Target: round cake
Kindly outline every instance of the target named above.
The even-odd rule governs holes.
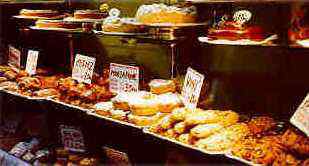
[[[105,19],[102,25],[102,27],[103,31],[108,32],[116,32],[133,33],[140,32],[142,31],[142,27],[138,25],[134,24],[137,21],[133,18],[123,18],[113,17],[109,17]]]
[[[105,12],[101,12],[98,10],[78,10],[74,12],[74,18],[77,19],[102,19],[106,17],[107,17],[107,13]]]
[[[154,4],[150,5],[144,5],[140,6],[138,10],[137,9],[136,18],[138,22],[150,24],[153,23],[170,23],[174,24],[183,23],[192,23],[196,22],[197,16],[196,8],[193,6],[186,7],[168,6],[164,4]]]
[[[50,18],[55,17],[60,15],[58,11],[50,10],[33,10],[27,9],[23,9],[20,11],[20,15],[24,16],[33,17],[43,17]]]
[[[71,29],[75,29],[80,28],[80,24],[71,22],[67,22],[60,20],[38,20],[36,23],[36,27],[41,28],[60,28]]]

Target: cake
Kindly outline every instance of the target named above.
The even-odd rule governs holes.
[[[74,18],[77,19],[102,19],[106,17],[107,17],[107,13],[106,12],[102,12],[98,10],[76,10],[74,13]]]
[[[39,28],[57,28],[72,29],[76,29],[81,27],[80,24],[75,23],[71,22],[67,22],[60,20],[39,20],[37,21],[36,22],[36,27]]]
[[[53,10],[33,10],[27,9],[23,9],[20,11],[20,15],[22,16],[33,17],[37,17],[52,18],[60,15],[61,14],[57,11]]]
[[[143,31],[143,27],[140,27],[142,26],[136,24],[136,20],[133,18],[125,18],[113,17],[109,17],[105,19],[102,25],[102,30],[105,32],[118,32],[131,33],[135,33],[142,32]]]
[[[136,16],[137,21],[148,24],[155,23],[169,23],[173,24],[184,23],[192,23],[196,22],[197,14],[196,9],[194,6],[184,7],[170,6],[163,4],[154,4],[150,5],[141,5],[137,11]]]
[[[175,108],[183,106],[183,103],[180,94],[172,93],[165,93],[167,94],[162,94],[157,96],[157,98],[156,98],[159,105],[158,107],[160,112],[165,113],[171,113]]]

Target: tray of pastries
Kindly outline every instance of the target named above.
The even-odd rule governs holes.
[[[174,109],[171,114],[165,117],[160,121],[154,125],[146,129],[145,129],[147,133],[151,133],[160,137],[171,140],[175,141],[179,144],[191,147],[208,154],[225,154],[232,146],[235,142],[248,134],[249,130],[248,126],[244,123],[239,123],[239,115],[232,111],[208,110],[203,110],[198,108],[193,110],[187,109],[183,107]]]
[[[55,10],[40,10],[26,9],[22,9],[21,11],[20,9],[19,15],[15,16],[13,16],[14,18],[27,19],[35,19],[33,20],[42,19],[61,19],[65,17],[66,17],[66,15],[59,12]]]
[[[150,91],[128,92],[122,92],[117,94],[111,101],[98,103],[94,107],[95,113],[101,116],[114,119],[119,120],[123,122],[131,124],[138,127],[142,127],[149,126],[157,122],[164,117],[170,113],[175,108],[183,106],[183,103],[180,94],[176,93],[176,85],[173,81],[167,80],[163,80],[159,81],[158,80],[154,80],[150,82]],[[158,81],[158,82],[154,87],[153,82]]]
[[[251,20],[252,14],[250,11],[245,10],[241,10],[234,13],[233,18],[226,15],[222,16],[221,20],[214,23],[212,27],[209,28],[206,37],[199,37],[199,42],[204,42],[209,44],[234,45],[262,45],[273,44],[271,43],[279,37],[277,35],[265,32],[262,27],[248,22]]]

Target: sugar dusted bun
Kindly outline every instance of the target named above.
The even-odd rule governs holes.
[[[156,79],[153,80],[149,83],[150,91],[155,94],[161,94],[171,92],[175,92],[176,90],[176,83],[175,85],[174,81],[170,80]]]
[[[157,99],[159,104],[159,111],[163,113],[171,113],[175,108],[183,106],[183,103],[180,94],[172,93],[165,93],[167,94],[158,95]]]
[[[132,114],[136,115],[145,116],[149,116],[157,114],[159,112],[158,109],[158,103],[156,99],[156,95],[149,93],[147,93],[143,96],[138,97],[140,98],[132,98],[129,102],[130,109],[132,113]]]
[[[107,15],[107,13],[105,12],[101,12],[98,10],[78,10],[74,12],[74,18],[77,19],[102,19],[106,17]]]
[[[171,23],[175,24],[180,23],[192,23],[196,22],[196,8],[193,6],[188,7],[184,7],[168,6],[164,4],[154,4],[150,5],[144,5],[140,6],[136,14],[136,18],[139,22],[146,23]]]

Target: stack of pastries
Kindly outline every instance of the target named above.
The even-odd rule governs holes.
[[[247,125],[243,123],[239,123],[239,115],[232,111],[208,110],[203,110],[198,108],[193,110],[188,109],[183,107],[174,109],[172,113],[164,118],[156,124],[150,127],[150,131],[163,136],[180,141],[180,142],[198,147],[207,151],[215,153],[222,153],[227,150],[230,149],[235,142],[249,133],[249,129]]]
[[[168,114],[174,109],[182,106],[183,104],[180,94],[176,93],[176,87],[174,81],[164,80],[160,80],[160,82],[168,82],[168,84],[161,84],[154,86],[152,85],[153,81],[148,85],[150,85],[150,92],[145,91],[133,92],[128,92],[120,93],[111,100],[111,102],[105,102],[96,104],[94,109],[96,110],[97,114],[114,118],[115,119],[125,121],[134,124],[138,126],[148,126],[156,122]],[[155,81],[159,80],[154,80]]]
[[[58,11],[52,10],[39,10],[27,9],[24,9],[20,10],[20,16],[32,17],[47,18],[55,18],[61,16],[61,15]]]

